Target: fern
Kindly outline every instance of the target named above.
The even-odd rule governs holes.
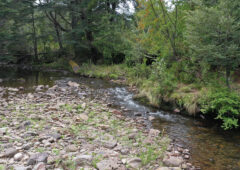
[[[239,125],[238,120],[240,116],[240,97],[237,93],[231,92],[227,89],[219,89],[219,90],[211,92],[202,100],[201,104],[202,108],[201,111],[206,114],[212,113],[217,114],[215,119],[219,119],[223,121],[222,127],[226,130],[234,128],[237,128]]]

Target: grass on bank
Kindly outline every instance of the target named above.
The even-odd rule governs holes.
[[[168,90],[161,89],[161,83],[160,83],[149,78],[147,78],[148,76],[147,70],[145,73],[141,74],[138,69],[134,67],[130,68],[125,65],[126,64],[108,66],[104,65],[100,65],[84,64],[79,72],[80,75],[85,76],[98,78],[109,79],[117,79],[126,78],[127,85],[133,86],[137,86],[139,90],[139,94],[135,97],[137,98],[146,97],[150,105],[155,107],[159,107],[163,102],[167,102],[174,103],[176,100],[177,105],[186,108],[189,113],[193,115],[198,111],[197,102],[198,96],[200,96],[202,92],[201,90],[195,88],[194,85],[190,85],[178,84],[176,90],[172,90],[172,92],[167,92]],[[168,87],[171,88],[173,87]]]
[[[168,73],[164,73],[162,77],[153,77],[157,74],[149,67],[144,65],[144,64],[132,67],[129,67],[124,64],[116,65],[103,65],[83,64],[80,68],[79,74],[83,76],[108,79],[126,79],[126,84],[130,86],[135,86],[139,89],[139,93],[135,98],[146,98],[149,104],[155,107],[159,107],[168,109],[170,108],[174,110],[175,108],[179,108],[181,111],[186,112],[190,115],[194,116],[201,113],[214,117],[222,121],[222,127],[227,130],[228,129],[237,128],[239,125],[238,119],[240,118],[240,98],[236,90],[230,91],[221,85],[222,81],[217,79],[213,81],[214,83],[208,82],[210,83],[190,83],[188,84],[177,81],[172,75]],[[235,90],[238,86],[238,84],[233,84]]]

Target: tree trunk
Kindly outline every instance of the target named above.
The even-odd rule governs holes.
[[[94,38],[92,32],[93,31],[88,31],[87,29],[86,33],[86,37],[88,41],[88,44],[90,48],[91,54],[91,61],[95,64],[96,64],[101,55],[100,56],[99,52],[96,47],[95,48],[93,44]]]
[[[60,31],[57,25],[55,23],[54,25],[56,33],[59,46],[61,53],[63,50],[62,39],[61,38]]]
[[[230,77],[230,71],[229,67],[226,67],[226,85],[230,90],[230,85],[229,81]]]
[[[72,37],[74,41],[78,41],[74,38],[76,38],[76,34],[74,29],[76,28],[78,19],[76,15],[76,13],[75,9],[78,3],[78,2],[77,0],[73,0],[72,2],[71,0],[71,9],[72,7],[71,11],[72,9],[71,16],[71,21],[72,33]],[[76,42],[74,42],[73,46],[74,54],[74,58],[78,56],[76,55],[78,55]]]
[[[32,9],[32,21],[33,35],[33,39],[34,53],[34,61],[37,62],[38,62],[38,55],[37,40],[36,32],[35,23],[34,13],[34,9],[33,5],[31,5]]]

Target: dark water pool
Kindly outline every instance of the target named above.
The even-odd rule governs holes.
[[[13,87],[24,87],[26,91],[31,91],[34,85],[47,85],[52,86],[56,80],[64,81],[73,80],[91,87],[93,89],[93,96],[100,96],[104,94],[108,95],[115,106],[127,108],[130,113],[138,112],[147,113],[157,118],[150,122],[149,121],[149,126],[162,130],[162,129],[177,143],[189,148],[191,152],[191,161],[195,166],[199,166],[205,170],[240,170],[240,131],[232,132],[225,132],[221,129],[206,122],[199,120],[158,110],[154,110],[133,100],[133,94],[124,87],[105,81],[97,79],[81,78],[65,72],[55,72],[33,71],[23,70],[20,68],[15,67],[9,68],[0,68],[0,78],[3,82],[0,81],[0,86]]]

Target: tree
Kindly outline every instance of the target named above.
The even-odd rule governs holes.
[[[231,71],[238,67],[240,63],[240,40],[239,42],[240,32],[239,13],[234,13],[234,9],[238,4],[238,7],[240,3],[233,0],[225,1],[226,0],[221,0],[217,6],[213,7],[206,7],[202,5],[194,11],[190,12],[188,17],[186,39],[188,43],[195,61],[199,62],[202,61],[209,63],[210,65],[218,67],[219,69],[224,68],[226,73],[226,84],[230,89],[229,80]]]
[[[113,56],[116,51],[112,47],[107,49],[106,39],[108,39],[108,46],[111,41],[113,47],[116,41],[119,45],[120,36],[119,31],[123,30],[122,24],[129,21],[124,20],[125,15],[123,14],[117,13],[117,8],[120,3],[127,3],[123,0],[105,0],[101,1],[91,0],[73,0],[69,1],[63,0],[55,1],[57,0],[41,0],[39,2],[42,10],[53,27],[55,29],[56,35],[60,49],[63,49],[64,46],[70,48],[74,57],[82,61],[90,60],[96,63],[98,60],[110,55]],[[113,42],[115,39],[119,39]],[[102,48],[102,46],[106,47],[106,48]],[[116,52],[120,54],[120,51]]]
[[[123,50],[125,45],[122,40],[123,31],[127,29],[126,25],[131,22],[130,17],[123,13],[116,12],[119,6],[127,3],[127,0],[103,0],[101,1],[95,0],[24,0],[20,1],[12,0],[2,0],[0,3],[0,24],[1,28],[0,33],[0,53],[4,53],[8,55],[19,56],[22,58],[19,62],[27,58],[24,56],[31,56],[33,62],[43,58],[42,56],[50,56],[47,58],[52,58],[51,61],[57,60],[56,58],[65,56],[68,57],[74,57],[77,61],[84,62],[91,60],[95,63],[99,60],[112,60],[118,56],[123,54]]]
[[[137,15],[138,17],[138,30],[142,32],[142,36],[140,37],[139,41],[141,41],[143,46],[145,46],[146,50],[150,54],[161,56],[167,56],[168,60],[177,61],[181,55],[181,51],[183,46],[183,31],[185,27],[184,25],[185,21],[184,20],[184,15],[185,17],[184,11],[188,9],[188,3],[184,0],[176,0],[172,1],[172,5],[168,5],[166,1],[158,0],[141,0],[137,2],[139,2]]]

